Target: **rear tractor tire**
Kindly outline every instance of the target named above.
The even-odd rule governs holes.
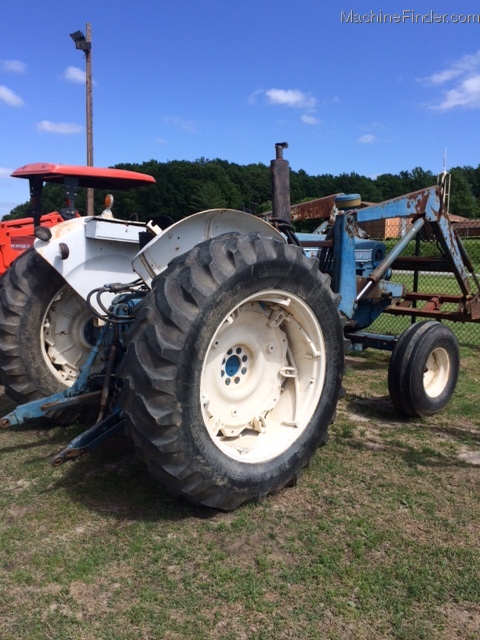
[[[460,364],[458,343],[452,331],[447,327],[436,321],[424,321],[410,325],[401,335],[392,353],[388,374],[388,387],[393,404],[399,413],[411,417],[430,416],[442,410],[448,403],[456,387]]]
[[[343,333],[336,298],[329,286],[329,278],[318,271],[318,262],[305,257],[299,248],[256,234],[226,234],[199,244],[193,250],[173,261],[153,282],[153,289],[142,305],[130,334],[120,376],[124,379],[122,395],[129,431],[153,475],[174,493],[195,503],[224,510],[233,510],[245,502],[257,501],[295,482],[319,446],[326,441],[328,426],[333,419],[343,375]]]
[[[86,303],[35,250],[30,250],[19,256],[0,280],[0,377],[8,395],[17,403],[26,403],[52,394],[71,386],[77,377],[95,341],[93,319]],[[72,409],[54,413],[57,422],[69,422],[73,416]]]

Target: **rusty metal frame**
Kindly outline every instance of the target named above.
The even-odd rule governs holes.
[[[355,315],[360,302],[364,303],[378,296],[378,287],[389,268],[407,267],[415,273],[444,271],[454,275],[460,288],[461,295],[450,296],[436,293],[405,292],[401,299],[392,301],[384,310],[388,313],[467,322],[480,322],[480,286],[472,264],[460,239],[455,232],[447,213],[444,182],[438,185],[419,190],[381,203],[343,212],[336,212],[334,225],[332,288],[342,296],[340,307],[347,318],[355,323]],[[371,273],[367,279],[360,283],[354,272],[354,241],[361,223],[397,218],[409,218],[412,222],[411,227],[379,265]],[[433,259],[416,256],[401,257],[401,254],[410,240],[415,239],[423,227],[428,228],[428,233],[436,239],[444,255]],[[322,218],[326,213],[332,196],[322,201]],[[447,304],[457,304],[457,311],[447,311],[442,308]],[[477,288],[476,292],[472,291],[472,279]],[[380,286],[381,290],[388,294],[386,289]]]

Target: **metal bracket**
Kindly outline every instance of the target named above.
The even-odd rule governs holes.
[[[91,427],[75,438],[63,449],[52,458],[51,463],[54,466],[59,466],[65,462],[75,460],[80,456],[93,450],[107,440],[112,436],[123,429],[125,421],[125,416],[122,410],[117,406],[106,418]]]

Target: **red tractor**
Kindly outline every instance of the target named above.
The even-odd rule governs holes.
[[[148,175],[122,170],[80,166],[64,165],[48,163],[35,163],[23,166],[13,172],[12,177],[28,179],[30,186],[30,205],[28,217],[0,222],[0,277],[7,270],[18,256],[28,249],[32,248],[35,238],[34,231],[36,227],[52,227],[56,225],[79,215],[75,208],[76,191],[78,187],[97,188],[112,190],[126,189],[131,187],[154,183],[154,178]],[[65,206],[62,210],[41,215],[41,199],[44,183],[65,184],[66,200]]]

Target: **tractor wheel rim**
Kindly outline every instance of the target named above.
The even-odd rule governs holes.
[[[300,437],[316,410],[324,385],[326,362],[325,340],[318,320],[308,305],[296,295],[279,290],[268,290],[248,297],[230,311],[220,324],[211,341],[207,350],[201,375],[201,404],[204,423],[215,445],[229,457],[247,463],[259,463],[273,458],[288,450],[292,443]]]
[[[426,361],[423,379],[424,388],[427,395],[432,398],[438,397],[443,392],[447,385],[450,377],[450,359],[447,351],[443,348],[439,347],[432,351]]]
[[[72,385],[80,373],[80,369],[88,356],[96,340],[98,330],[94,325],[92,314],[80,296],[70,287],[66,285],[56,294],[48,306],[41,328],[41,341],[43,357],[56,378],[68,386]]]

